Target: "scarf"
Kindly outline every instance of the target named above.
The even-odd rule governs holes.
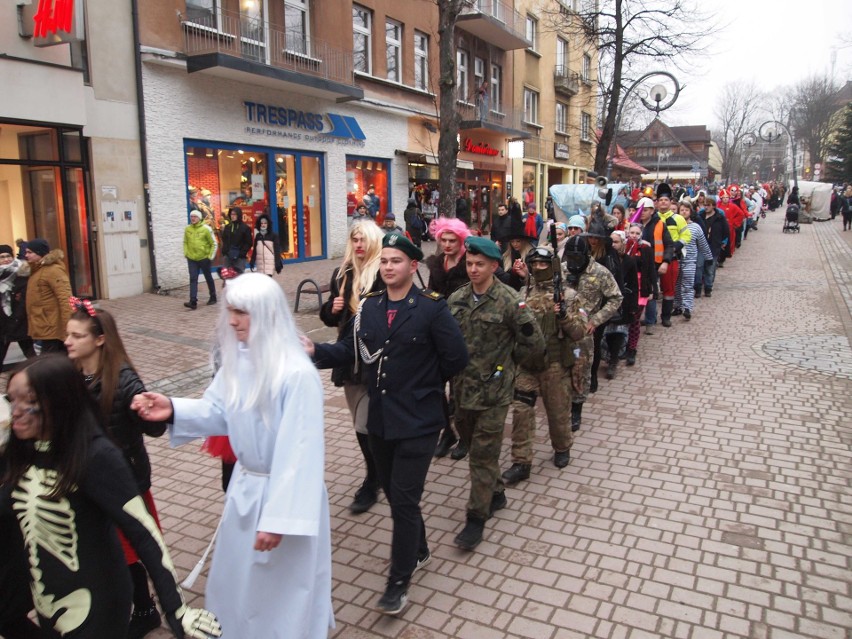
[[[11,304],[11,294],[17,274],[23,263],[18,258],[9,263],[0,267],[0,305],[4,314],[8,317],[12,315]]]

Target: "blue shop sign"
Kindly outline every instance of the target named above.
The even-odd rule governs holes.
[[[366,136],[354,117],[331,113],[323,114],[298,110],[281,106],[244,101],[247,122],[255,125],[272,126],[295,129],[299,129],[336,138],[364,141]]]

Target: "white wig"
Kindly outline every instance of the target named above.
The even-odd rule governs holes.
[[[314,368],[302,347],[297,329],[283,290],[271,277],[258,273],[247,273],[228,281],[224,290],[226,303],[222,305],[219,319],[218,334],[220,345],[221,368],[219,372],[223,377],[226,405],[229,410],[240,411],[258,410],[267,422],[267,416],[284,389],[287,375],[295,369]],[[255,382],[248,389],[245,384],[240,385],[238,359],[241,346],[229,321],[228,306],[247,312],[250,317],[250,326],[247,347]]]

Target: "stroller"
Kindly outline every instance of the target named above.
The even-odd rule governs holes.
[[[786,209],[784,225],[782,229],[784,233],[791,232],[800,232],[799,215],[799,206],[796,204],[791,204]]]

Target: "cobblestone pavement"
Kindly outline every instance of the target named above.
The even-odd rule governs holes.
[[[771,213],[719,273],[712,299],[699,298],[691,323],[675,317],[675,326],[641,338],[637,365],[607,382],[589,399],[567,469],[554,469],[545,426],[540,420],[532,478],[507,490],[508,506],[487,523],[486,539],[472,554],[456,550],[451,540],[463,524],[468,480],[467,461],[436,460],[431,469],[423,503],[434,560],[413,579],[410,605],[399,620],[383,617],[371,609],[384,587],[391,524],[384,500],[367,514],[352,516],[346,508],[363,474],[342,393],[326,381],[327,478],[333,527],[335,638],[403,637],[407,639],[577,638],[784,639],[795,637],[846,638],[852,625],[852,542],[852,454],[852,368],[850,364],[852,248],[839,223],[804,225],[800,234],[782,234],[782,211]],[[114,311],[132,357],[151,388],[196,397],[210,379],[207,350],[218,309],[184,310],[179,292],[168,297],[148,295],[103,304]],[[215,528],[222,504],[218,465],[192,445],[172,450],[157,439],[148,445],[154,461],[154,493],[179,573],[192,569]],[[291,298],[296,283],[308,273],[324,282],[335,263],[317,262],[290,267],[279,278]],[[333,339],[332,331],[320,328],[310,302],[298,315],[299,326],[317,339]],[[205,583],[202,577],[189,594],[199,604]],[[509,441],[505,441],[501,465],[509,466]]]

